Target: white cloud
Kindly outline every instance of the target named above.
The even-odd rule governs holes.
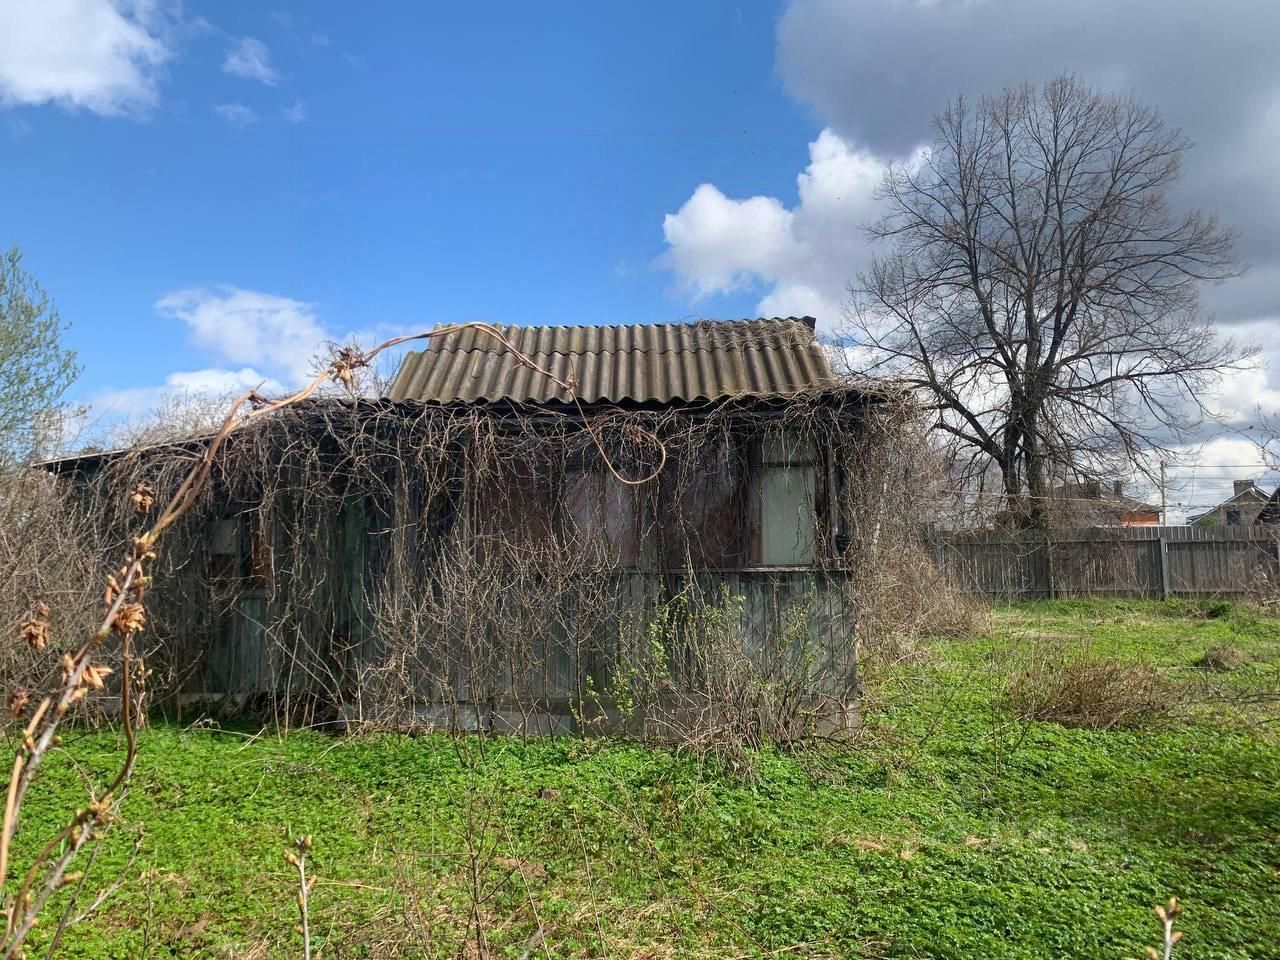
[[[70,109],[86,109],[102,115],[141,114],[156,104],[162,65],[173,55],[161,34],[162,6],[148,0],[3,0],[0,4],[0,106],[54,104]]]
[[[246,367],[238,370],[215,368],[170,373],[161,385],[104,391],[91,399],[90,406],[95,419],[138,416],[146,413],[167,397],[187,395],[203,395],[218,396],[258,388],[265,394],[283,393],[285,388],[277,381],[260,373],[252,368]]]
[[[242,39],[228,52],[222,68],[226,73],[247,79],[256,80],[273,87],[278,81],[278,76],[271,64],[269,51],[265,44],[255,38],[247,37]]]
[[[223,421],[233,401],[250,390],[256,390],[265,395],[278,395],[285,392],[283,384],[248,367],[237,370],[213,368],[171,373],[161,385],[103,391],[91,398],[79,428],[71,438],[73,446],[89,443],[98,447],[108,448],[199,434],[213,429]]]
[[[1240,253],[1255,266],[1247,277],[1203,290],[1206,316],[1219,322],[1223,332],[1264,346],[1257,365],[1225,373],[1205,399],[1218,420],[1201,431],[1202,443],[1182,447],[1180,465],[1171,469],[1171,517],[1175,520],[1225,499],[1235,479],[1256,479],[1269,491],[1280,479],[1280,472],[1266,472],[1256,444],[1258,410],[1280,416],[1280,237],[1273,228],[1280,209],[1274,158],[1280,147],[1280,63],[1266,46],[1280,24],[1280,5],[1271,0],[1237,0],[1213,6],[1190,0],[1081,0],[1073,5],[1046,0],[790,0],[777,25],[777,70],[789,93],[816,111],[828,125],[810,146],[810,164],[798,177],[796,198],[730,198],[714,185],[704,184],[662,225],[667,248],[661,259],[693,301],[742,290],[760,290],[759,314],[811,314],[828,330],[840,327],[847,286],[868,263],[872,252],[861,227],[876,218],[874,194],[887,162],[911,157],[930,132],[929,119],[957,94],[974,97],[1069,70],[1107,89],[1132,94],[1158,108],[1169,125],[1180,126],[1199,144],[1187,156],[1186,175],[1172,200],[1220,212],[1225,222],[1242,227]],[[1149,485],[1139,492],[1155,500],[1159,494]],[[1035,42],[1008,44],[1010,34]]]
[[[301,123],[307,119],[307,106],[305,102],[298,98],[290,107],[282,108],[282,115],[287,122],[295,124]]]
[[[1280,414],[1280,386],[1276,382],[1275,372],[1280,371],[1280,344],[1275,342],[1275,331],[1280,328],[1280,320],[1265,319],[1223,328],[1223,333],[1247,343],[1261,344],[1262,352],[1256,362],[1243,369],[1227,372],[1222,375],[1219,387],[1209,401],[1210,412],[1231,428],[1242,428],[1255,421],[1259,412],[1265,415]]]
[[[180,320],[186,325],[193,343],[232,364],[255,364],[289,384],[302,381],[313,366],[312,361],[323,342],[331,338],[320,323],[311,304],[278,295],[226,286],[216,288],[200,287],[175,291],[157,300],[156,309],[162,316]]]
[[[256,122],[259,118],[256,112],[248,106],[238,103],[216,104],[214,110],[228,123],[237,127],[244,127]]]
[[[373,324],[342,335],[323,325],[312,304],[275,294],[226,286],[189,288],[168,293],[155,303],[156,310],[165,319],[182,321],[193,345],[207,352],[217,365],[169,373],[162,383],[104,391],[91,399],[84,436],[109,447],[168,430],[181,434],[206,429],[232,397],[253,388],[268,396],[282,396],[311,380],[328,343],[354,343],[366,349],[395,336],[421,332],[390,324]],[[378,377],[389,378],[409,345],[381,353],[374,364]]]
[[[775,198],[759,196],[743,200],[729,199],[714,185],[703,183],[678,211],[663,218],[663,234],[670,248],[665,258],[666,263],[698,297],[737,290],[759,279],[772,281],[784,268],[784,264],[793,258],[792,214]]]
[[[813,315],[827,331],[840,324],[846,287],[871,256],[862,227],[876,215],[874,195],[886,171],[886,161],[854,146],[827,128],[809,145],[810,163],[797,177],[798,202],[790,209],[778,198],[758,196],[743,200],[730,199],[712,184],[702,184],[676,213],[665,216],[662,228],[668,247],[661,260],[696,299],[722,293],[768,286],[757,308],[762,315]]]
[[[1170,522],[1183,522],[1189,516],[1201,514],[1233,496],[1235,481],[1251,480],[1266,493],[1270,493],[1280,481],[1280,475],[1267,460],[1260,447],[1246,435],[1219,436],[1199,446],[1185,450],[1180,462],[1167,466],[1166,502],[1169,508]],[[1153,487],[1145,496],[1150,502],[1159,503],[1159,490]]]

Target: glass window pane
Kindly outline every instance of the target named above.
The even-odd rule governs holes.
[[[806,565],[814,562],[817,521],[815,509],[816,495],[816,468],[806,466],[766,467],[761,469],[761,563],[765,565]]]

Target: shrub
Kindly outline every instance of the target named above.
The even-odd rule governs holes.
[[[1208,648],[1203,655],[1194,662],[1194,666],[1202,670],[1216,672],[1227,672],[1235,670],[1243,666],[1246,660],[1245,654],[1239,648],[1228,645],[1216,645]]]
[[[0,680],[7,694],[17,689],[40,689],[57,660],[55,652],[95,629],[101,604],[102,574],[108,552],[103,540],[70,500],[73,495],[40,470],[18,468],[0,471],[0,582],[0,630],[6,641],[0,645]],[[49,609],[47,638],[26,643],[16,642],[22,625],[45,605]]]
[[[1026,667],[1013,673],[1006,686],[1005,699],[1009,711],[1023,720],[1055,722],[1064,726],[1096,730],[1140,727],[1165,716],[1179,700],[1177,687],[1150,665],[1117,661],[1099,657],[1086,650],[1072,656],[1064,656],[1061,650],[1041,653]]]
[[[1233,604],[1229,601],[1218,600],[1210,602],[1205,605],[1204,610],[1206,618],[1211,619],[1220,619],[1229,615],[1233,609]]]

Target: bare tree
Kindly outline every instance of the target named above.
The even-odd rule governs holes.
[[[894,374],[921,393],[935,417],[935,429],[949,437],[966,480],[997,473],[1004,498],[1022,523],[1043,526],[1053,479],[1114,476],[1144,463],[1144,455],[1166,449],[1210,414],[1205,398],[1222,373],[1246,363],[1255,351],[1220,336],[1199,314],[1199,286],[1240,274],[1233,252],[1234,233],[1203,212],[1174,213],[1167,201],[1189,141],[1139,102],[1090,89],[1072,77],[1058,77],[1040,88],[1021,85],[974,105],[959,99],[934,118],[935,142],[914,161],[891,169],[880,192],[888,210],[870,233],[891,246],[850,288],[858,373]]]

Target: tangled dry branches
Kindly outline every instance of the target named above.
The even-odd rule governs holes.
[[[337,353],[328,368],[297,392],[278,400],[268,400],[251,391],[236,399],[216,433],[182,466],[178,480],[150,525],[127,545],[123,561],[106,579],[103,608],[98,624],[78,645],[61,657],[50,689],[37,702],[27,688],[14,689],[9,698],[10,711],[17,719],[29,713],[12,766],[0,836],[0,884],[4,884],[5,931],[0,949],[5,960],[22,957],[23,947],[44,906],[57,890],[78,878],[69,869],[87,847],[97,842],[116,819],[118,801],[133,772],[137,756],[137,730],[144,706],[146,671],[136,657],[136,638],[147,624],[146,597],[159,542],[201,500],[229,437],[247,425],[305,403],[329,380],[350,386],[354,371],[367,365],[383,350],[408,340],[438,337],[464,328],[453,325],[413,337],[396,338],[364,353],[350,347]],[[72,814],[67,823],[39,848],[11,893],[8,887],[9,860],[24,801],[46,755],[59,744],[59,731],[71,709],[93,691],[102,691],[114,672],[119,681],[119,716],[126,744],[119,768],[105,789]],[[20,635],[32,651],[42,653],[50,642],[49,606],[41,600],[21,626]],[[145,514],[155,507],[157,497],[151,484],[133,483],[123,501],[132,512]],[[100,662],[109,639],[118,643],[118,671]],[[468,324],[490,336],[503,341],[501,332],[485,324]],[[556,378],[527,357],[522,361],[546,377]],[[570,385],[556,382],[572,393]]]

